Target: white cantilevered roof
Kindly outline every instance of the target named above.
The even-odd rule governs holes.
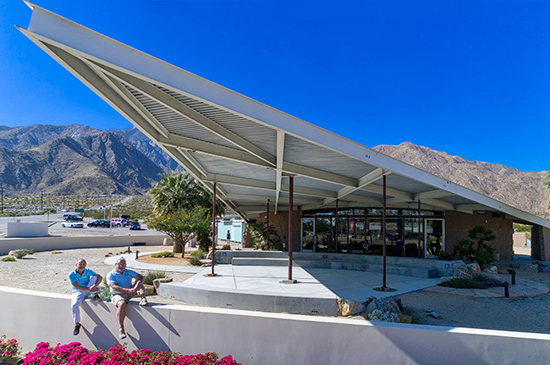
[[[420,200],[423,209],[452,210],[467,212],[482,211],[502,212],[515,221],[550,227],[550,222],[430,174],[225,88],[77,24],[31,3],[26,3],[34,10],[28,29],[18,29],[166,151],[208,188],[212,190],[215,181],[221,199],[245,218],[251,218],[265,210],[269,198],[271,210],[288,210],[288,176],[294,176],[294,205],[307,209],[335,207],[336,198],[340,207],[380,207],[382,203],[382,176],[387,175],[387,207],[416,209]]]

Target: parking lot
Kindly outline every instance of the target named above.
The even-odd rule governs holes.
[[[50,236],[98,236],[121,235],[129,235],[133,236],[157,234],[163,234],[155,230],[149,230],[146,224],[141,221],[141,230],[131,230],[127,227],[114,227],[110,228],[94,227],[87,227],[88,223],[96,220],[92,218],[84,218],[84,228],[65,228],[60,226],[63,221],[63,213],[57,213],[57,214],[16,217],[0,217],[0,237],[5,236],[7,229],[7,223],[12,222],[17,222],[19,219],[22,223],[39,222],[46,222],[50,225],[49,230]]]

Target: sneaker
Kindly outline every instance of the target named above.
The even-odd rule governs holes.
[[[95,294],[93,297],[93,301],[100,302],[102,302],[102,300],[98,294]]]
[[[76,324],[74,328],[73,335],[77,336],[78,335],[80,330],[81,324],[79,323],[80,324]]]
[[[126,338],[126,334],[124,330],[125,329],[120,328],[119,331],[119,338],[122,339]]]
[[[145,307],[148,306],[148,302],[146,298],[142,298],[139,303],[139,306]]]

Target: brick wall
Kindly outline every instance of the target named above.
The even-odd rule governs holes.
[[[533,226],[532,229],[531,253],[531,257],[536,260],[550,261],[550,229],[545,227],[537,226]]]
[[[504,260],[511,260],[513,257],[513,229],[512,220],[501,218],[493,218],[491,212],[487,212],[483,214],[470,214],[453,211],[445,211],[445,251],[449,253],[453,253],[454,245],[462,239],[468,238],[468,231],[478,225],[484,225],[491,229],[495,235],[495,239],[491,242],[497,259]]]
[[[278,213],[270,212],[269,215],[269,224],[274,227],[280,236],[282,241],[285,245],[285,251],[288,240],[288,211],[283,211]],[[300,236],[301,232],[301,208],[297,208],[299,209],[292,212],[293,222],[293,251],[299,251],[301,248]],[[264,212],[259,215],[257,222],[266,222],[266,213]]]

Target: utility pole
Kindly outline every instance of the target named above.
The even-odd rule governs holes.
[[[1,206],[1,213],[5,212],[4,211],[4,190],[3,183],[0,187],[1,203],[0,208]]]

